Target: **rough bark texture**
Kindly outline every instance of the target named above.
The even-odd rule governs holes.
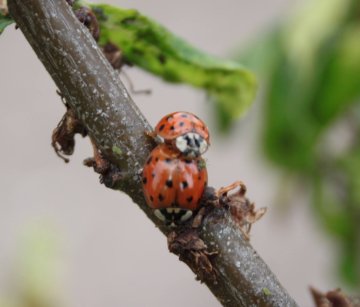
[[[120,168],[122,179],[116,188],[128,194],[160,229],[164,233],[168,235],[169,231],[159,223],[145,203],[138,174],[147,156],[154,145],[143,132],[152,128],[133,102],[115,72],[106,60],[88,31],[77,20],[65,0],[8,0],[10,13],[53,79],[69,105],[73,109],[104,156]],[[239,228],[232,222],[228,210],[218,209],[207,215],[198,233],[210,251],[217,251],[217,256],[212,258],[213,265],[217,272],[216,280],[206,279],[204,281],[213,293],[224,306],[296,306],[296,304],[279,283],[277,279],[243,236]]]

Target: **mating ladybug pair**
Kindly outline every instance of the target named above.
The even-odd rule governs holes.
[[[200,156],[209,148],[209,131],[205,124],[196,116],[187,112],[176,112],[163,117],[156,126],[154,134],[164,140],[150,154],[144,166],[142,175],[143,189],[146,201],[149,206],[154,209],[154,214],[167,225],[175,226],[184,222],[190,218],[194,212],[199,208],[200,200],[207,185],[207,172],[205,162]]]

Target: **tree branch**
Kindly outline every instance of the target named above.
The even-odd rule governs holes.
[[[146,158],[154,145],[144,132],[152,128],[131,99],[116,73],[107,61],[86,28],[80,24],[65,1],[57,0],[8,0],[8,6],[11,14],[70,106],[86,128],[89,134],[104,156],[117,166],[121,171],[122,179],[116,187],[131,197],[164,234],[169,234],[169,230],[154,217],[151,210],[146,204],[143,196],[139,173]],[[200,236],[206,245],[217,252],[217,256],[212,258],[212,264],[217,273],[216,278],[204,280],[208,287],[224,306],[296,306],[295,302],[282,287],[275,276],[246,240],[239,228],[233,223],[227,210],[219,208],[207,215],[199,231]],[[188,263],[194,271],[195,263]]]

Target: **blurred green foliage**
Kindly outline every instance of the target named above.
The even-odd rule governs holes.
[[[2,34],[2,33],[7,26],[13,23],[13,21],[9,16],[5,15],[0,5],[0,34]]]
[[[41,222],[37,222],[24,228],[23,238],[20,240],[19,249],[19,255],[16,262],[16,268],[14,276],[16,276],[11,293],[6,297],[0,297],[0,307],[47,307],[58,306],[60,301],[60,274],[62,267],[59,246],[59,238],[53,227],[47,223]]]
[[[193,47],[154,21],[135,10],[129,10],[103,4],[89,4],[97,16],[100,24],[100,39],[99,43],[102,47],[108,43],[114,44],[120,48],[126,61],[152,73],[168,82],[179,83],[186,83],[205,90],[209,97],[215,103],[217,118],[220,128],[225,129],[229,128],[232,122],[241,116],[253,101],[257,87],[254,75],[238,63],[219,59],[211,56]],[[85,2],[80,2],[82,6]]]
[[[329,234],[333,235],[339,242],[341,275],[351,285],[360,287],[360,145],[359,140],[360,120],[360,0],[318,0],[309,1],[286,21],[274,27],[272,31],[262,36],[241,54],[238,59],[256,71],[259,79],[264,88],[264,109],[262,143],[267,158],[286,172],[298,176],[312,191],[313,206],[319,219]]]

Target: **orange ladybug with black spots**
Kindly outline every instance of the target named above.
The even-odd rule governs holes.
[[[147,160],[143,169],[142,178],[143,189],[146,201],[149,206],[154,209],[154,214],[167,225],[174,227],[188,220],[200,206],[200,200],[207,185],[207,172],[204,160],[200,157],[190,159],[166,144],[160,144],[152,151]]]
[[[204,122],[195,115],[188,112],[175,112],[163,117],[155,127],[155,134],[162,138],[166,144],[170,145],[184,155],[190,158],[195,158],[206,152],[210,144],[209,133],[208,129]]]

